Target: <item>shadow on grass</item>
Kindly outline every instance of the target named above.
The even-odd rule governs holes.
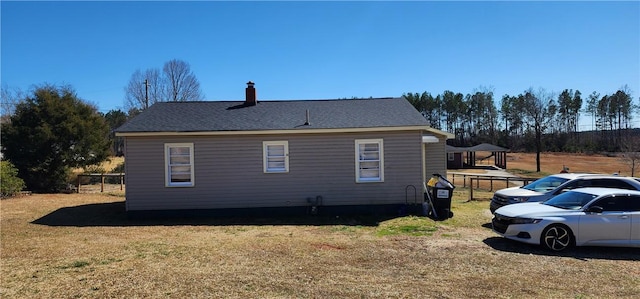
[[[531,255],[569,257],[585,261],[593,259],[612,260],[617,260],[640,261],[640,248],[596,247],[573,247],[561,252],[556,252],[545,249],[541,246],[523,243],[501,237],[491,237],[482,241],[487,245],[496,250],[507,252]]]
[[[91,227],[100,226],[166,226],[189,225],[210,225],[215,226],[238,225],[313,225],[317,226],[326,225],[369,226],[377,226],[381,222],[399,217],[401,215],[316,215],[298,214],[290,215],[265,212],[258,209],[235,209],[211,211],[201,211],[193,210],[164,212],[133,216],[126,213],[124,201],[117,202],[92,204],[61,208],[31,222],[38,225],[55,226]]]

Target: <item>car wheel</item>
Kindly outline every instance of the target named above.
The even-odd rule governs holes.
[[[573,237],[571,230],[567,227],[562,225],[551,225],[545,229],[541,237],[541,244],[547,248],[554,251],[560,251],[564,250],[572,245]]]

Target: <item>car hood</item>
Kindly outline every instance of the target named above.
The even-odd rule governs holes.
[[[496,191],[496,193],[503,196],[514,197],[518,196],[518,197],[522,196],[526,197],[539,196],[545,194],[539,192],[526,189],[525,189],[521,187],[509,187],[511,188],[507,188]]]
[[[533,217],[554,216],[564,214],[572,214],[581,211],[579,210],[569,210],[555,207],[543,204],[539,202],[534,202],[530,203],[521,203],[508,205],[500,208],[495,211],[496,214],[498,214],[509,217],[525,217],[529,218]]]

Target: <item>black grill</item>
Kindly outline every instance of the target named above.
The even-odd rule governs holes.
[[[492,213],[499,208],[504,206],[508,204],[509,200],[508,197],[497,195],[494,194],[494,195],[492,198],[490,205],[490,209]]]
[[[507,205],[509,201],[509,199],[508,197],[494,194],[493,198],[492,196],[492,201],[500,205],[500,206]]]
[[[494,230],[500,233],[505,233],[508,227],[511,222],[511,218],[510,217],[506,217],[498,214],[495,214],[494,218],[492,220],[492,225]]]

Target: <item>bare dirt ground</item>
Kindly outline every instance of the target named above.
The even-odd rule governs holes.
[[[627,164],[619,157],[614,157],[603,155],[569,154],[567,153],[541,153],[541,171],[548,174],[559,173],[564,166],[568,167],[570,172],[581,173],[579,172],[609,174],[618,173],[621,175],[631,175],[631,170]],[[532,171],[536,171],[536,157],[535,153],[507,153],[507,169],[518,169]]]

